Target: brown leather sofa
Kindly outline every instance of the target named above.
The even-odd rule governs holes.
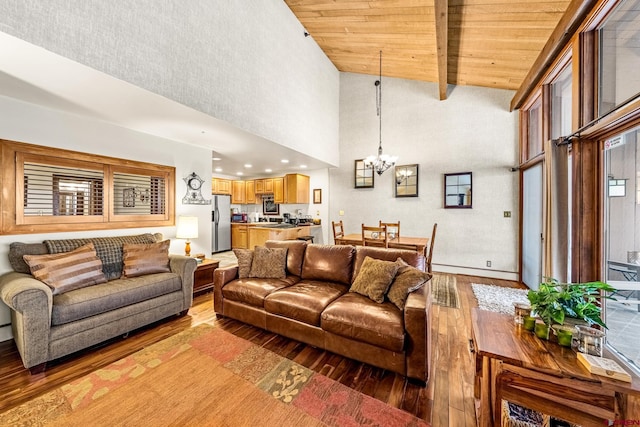
[[[366,256],[394,262],[399,256],[408,264],[422,270],[426,267],[424,255],[412,251],[345,245],[330,245],[308,244],[304,241],[268,241],[264,246],[287,248],[286,279],[238,278],[238,267],[218,268],[214,274],[214,307],[217,315],[229,317],[332,352],[398,373],[425,384],[428,377],[428,312],[430,305],[428,295],[429,281],[420,289],[409,294],[403,311],[388,301],[377,303],[362,295],[348,291]]]

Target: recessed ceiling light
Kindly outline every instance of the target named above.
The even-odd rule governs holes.
[[[214,169],[216,173],[217,172],[222,172],[223,170],[222,168],[218,167]]]
[[[247,168],[251,168],[252,166],[252,164],[245,164],[244,167]]]
[[[243,172],[237,172],[236,175],[241,176],[243,175]]]
[[[212,160],[215,161],[219,161],[222,159],[219,157],[213,157]]]
[[[289,160],[285,159],[283,159],[282,158],[281,163],[289,163]]]
[[[307,168],[307,165],[303,164],[299,166],[301,167],[300,168],[304,169]]]
[[[268,168],[266,169],[265,170],[266,173],[271,173],[272,171],[272,169]]]

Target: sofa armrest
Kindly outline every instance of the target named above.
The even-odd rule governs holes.
[[[0,299],[11,309],[12,327],[14,338],[25,367],[29,368],[47,362],[53,298],[52,291],[47,285],[28,274],[13,272],[0,276]]]
[[[405,304],[404,313],[405,330],[407,339],[406,356],[406,367],[407,371],[406,375],[411,378],[419,379],[426,382],[428,375],[429,362],[428,357],[429,348],[428,343],[428,338],[430,325],[428,323],[428,311],[429,305],[427,295],[428,282],[422,288],[409,294]]]
[[[181,255],[170,255],[169,258],[171,271],[179,275],[181,279],[184,298],[183,310],[187,310],[191,307],[193,300],[194,273],[197,267],[197,262],[194,258]]]
[[[223,302],[222,289],[226,284],[235,279],[238,278],[238,266],[229,266],[231,267],[219,268],[214,271],[214,311],[219,314],[223,314]]]

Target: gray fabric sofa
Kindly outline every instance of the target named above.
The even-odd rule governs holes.
[[[193,277],[197,264],[195,259],[177,255],[169,255],[170,272],[156,273],[130,278],[119,278],[122,267],[122,244],[162,241],[162,234],[145,234],[137,236],[123,236],[89,239],[52,240],[36,244],[11,243],[9,257],[13,271],[0,276],[0,298],[11,310],[12,332],[24,365],[33,374],[44,370],[48,362],[173,315],[185,315],[193,302]],[[103,261],[103,270],[109,282],[90,286],[55,295],[50,287],[33,277],[22,256],[28,254],[38,255],[50,253],[55,248],[66,248],[70,250],[93,241],[98,257]]]

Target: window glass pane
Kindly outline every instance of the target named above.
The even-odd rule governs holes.
[[[543,143],[542,136],[542,117],[541,102],[539,99],[529,110],[527,113],[528,121],[528,127],[527,156],[526,160],[530,159],[542,152]]]
[[[599,30],[600,50],[599,66],[600,70],[599,83],[599,104],[598,115],[602,116],[640,92],[640,46],[640,0],[627,0],[620,4]]]
[[[551,85],[551,138],[554,139],[564,136],[569,136],[572,132],[572,77],[571,65],[569,64],[560,74],[556,80]]]
[[[164,178],[151,176],[115,172],[114,176],[114,215],[137,215],[164,214],[166,209],[165,196],[165,190],[166,184]]]
[[[103,172],[95,170],[72,168],[50,164],[43,164],[32,162],[24,162],[24,216],[74,216],[103,215]]]
[[[605,300],[606,308],[607,342],[636,365],[640,366],[640,206],[637,196],[638,187],[637,182],[640,175],[640,127],[608,141],[607,147],[612,147],[605,151],[606,178],[605,187],[605,253],[606,267],[605,280],[618,290],[615,301]]]

